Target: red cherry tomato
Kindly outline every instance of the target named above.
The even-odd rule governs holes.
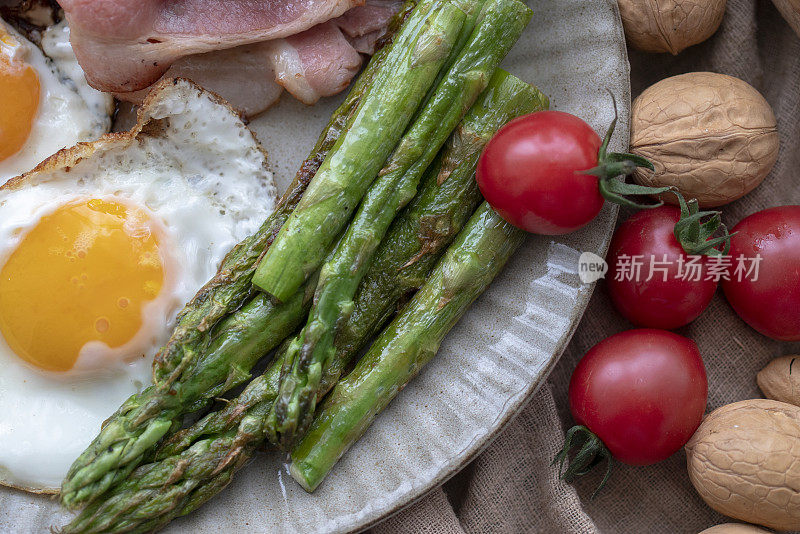
[[[685,444],[700,424],[707,402],[707,380],[704,366],[697,345],[688,338],[663,330],[639,329],[617,334],[601,342],[588,351],[573,372],[569,388],[569,405],[575,421],[587,427],[601,440],[617,460],[632,465],[649,465],[666,459]]]
[[[579,173],[596,167],[602,140],[590,126],[578,117],[560,111],[542,111],[517,118],[504,126],[486,146],[478,162],[477,181],[484,198],[506,221],[528,232],[549,235],[565,234],[581,228],[595,218],[604,204],[597,177]]]
[[[730,280],[723,280],[722,286],[727,299],[738,315],[753,328],[766,336],[783,341],[800,341],[800,205],[770,208],[748,216],[735,226],[732,232],[739,232],[732,237],[730,253],[733,265],[729,271]],[[757,278],[754,272],[736,271],[741,262],[740,256],[747,259],[746,270],[753,266],[752,260],[759,257]]]
[[[618,228],[612,241],[608,255],[609,270],[608,287],[612,301],[619,312],[635,325],[654,328],[674,329],[692,322],[707,308],[718,285],[717,281],[707,276],[708,256],[701,256],[696,260],[692,260],[675,237],[674,228],[682,214],[678,207],[665,205],[661,207],[635,213]]]

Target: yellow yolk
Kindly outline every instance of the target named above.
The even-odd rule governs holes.
[[[164,270],[157,240],[150,221],[143,212],[115,202],[95,200],[63,206],[53,213],[44,217],[28,232],[0,270],[0,332],[13,351],[21,358],[40,368],[51,371],[66,371],[72,368],[85,344],[97,340],[115,349],[131,341],[142,326],[142,307],[157,297],[164,282]]]
[[[37,74],[30,66],[10,58],[7,51],[15,46],[16,41],[0,27],[0,161],[4,160],[19,151],[28,139],[38,109],[40,86]]]

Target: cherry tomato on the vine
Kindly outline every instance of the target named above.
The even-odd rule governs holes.
[[[603,140],[586,122],[575,116],[561,111],[542,111],[517,118],[504,126],[486,146],[479,160],[477,171],[477,181],[484,198],[505,220],[528,232],[550,235],[564,234],[579,229],[596,217],[603,205],[604,199],[600,192],[596,176],[580,173],[598,166],[598,154]]]
[[[766,336],[783,341],[800,341],[800,206],[790,205],[771,208],[752,214],[741,221],[734,227],[730,253],[732,264],[729,270],[729,280],[723,280],[722,285],[726,298],[739,316],[752,327]]]
[[[653,207],[653,204],[640,204],[630,199],[630,195],[654,195],[668,191],[669,187],[653,188],[627,183],[616,178],[630,174],[640,167],[653,170],[652,164],[643,157],[626,153],[608,153],[607,148],[616,122],[616,118],[602,140],[588,124],[574,115],[557,111],[542,111],[520,117],[506,124],[485,147],[477,166],[477,181],[484,198],[506,221],[528,232],[546,235],[557,235],[572,232],[586,225],[597,216],[606,200],[636,208]]]
[[[614,458],[627,464],[646,465],[662,461],[680,449],[689,439],[701,422],[707,402],[707,381],[705,369],[698,348],[692,340],[668,331],[652,329],[638,329],[620,333],[600,342],[587,352],[574,371],[569,386],[569,406],[575,421],[586,427],[599,438]]]
[[[622,315],[637,326],[671,330],[685,325],[696,319],[708,306],[719,283],[708,271],[709,257],[704,255],[690,256],[675,236],[674,229],[681,217],[681,210],[676,206],[666,205],[650,210],[646,210],[635,213],[618,228],[611,243],[607,259],[609,267],[608,287],[612,302]]]

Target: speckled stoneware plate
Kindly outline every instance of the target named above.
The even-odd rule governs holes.
[[[616,210],[608,206],[588,228],[560,239],[532,238],[448,336],[438,356],[380,416],[364,437],[349,451],[313,496],[304,492],[286,473],[282,458],[275,454],[260,454],[225,491],[199,511],[172,524],[166,531],[204,533],[221,532],[338,533],[359,531],[396,512],[454,474],[479,453],[532,396],[560,355],[585,309],[593,287],[581,284],[577,274],[578,258],[584,250],[604,255],[613,228]],[[613,147],[620,150],[627,142],[630,101],[629,73],[623,34],[615,0],[529,0],[535,17],[504,65],[507,70],[532,83],[550,96],[552,108],[577,113],[599,131],[604,131],[614,116],[608,90],[617,96],[620,119]],[[286,186],[340,99],[330,99],[310,109],[288,98],[251,123],[269,152],[279,186]],[[51,500],[0,487],[0,531],[5,532],[42,532],[67,520]]]

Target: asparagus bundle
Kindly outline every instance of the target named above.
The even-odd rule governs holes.
[[[348,362],[381,327],[404,296],[422,285],[439,256],[460,230],[481,198],[474,180],[474,173],[480,151],[500,126],[515,116],[546,107],[546,98],[531,86],[499,70],[482,96],[450,139],[441,157],[425,176],[420,193],[394,222],[356,296],[355,312],[337,339],[337,356],[322,383],[332,385]],[[282,350],[263,376],[255,378],[242,394],[219,411],[210,414],[193,426],[175,434],[159,450],[156,462],[139,468],[124,482],[114,487],[105,498],[89,505],[63,532],[145,532],[161,527],[175,517],[189,513],[224,488],[234,474],[266,439],[265,418],[277,394],[283,354]]]
[[[336,383],[344,370],[365,341],[376,334],[406,297],[421,287],[441,254],[459,232],[482,199],[474,175],[480,153],[499,128],[511,119],[524,114],[548,108],[548,98],[532,86],[498,68],[487,88],[453,133],[437,161],[426,172],[419,193],[393,224],[376,252],[374,260],[356,293],[353,313],[335,340],[336,349],[335,356],[324,372],[317,398],[322,398]],[[244,408],[248,409],[262,399],[258,397],[259,388],[251,387],[234,402],[190,428],[176,433],[159,451],[158,458],[164,458],[183,451],[201,436],[223,432]],[[284,345],[276,360],[261,377],[256,378],[254,382],[265,381],[270,384],[268,391],[277,391],[286,349]]]
[[[364,433],[374,419],[420,370],[435,356],[444,337],[458,321],[470,305],[489,285],[524,239],[524,232],[507,223],[484,202],[478,209],[435,268],[429,279],[393,322],[382,333],[351,373],[341,380],[326,399],[308,433],[291,453],[292,463],[290,469],[291,476],[308,491],[314,491],[339,459]]]
[[[492,77],[487,88],[451,136],[437,161],[426,171],[419,193],[393,224],[376,252],[375,258],[354,297],[354,311],[335,340],[335,356],[324,370],[318,394],[319,400],[333,387],[347,366],[366,340],[375,335],[397,309],[398,304],[422,285],[443,251],[450,244],[482,199],[474,177],[478,158],[484,146],[502,125],[517,116],[548,108],[548,99],[535,88],[499,68]],[[251,388],[234,402],[190,428],[176,433],[160,450],[157,458],[164,458],[181,452],[202,436],[223,432],[240,413],[263,399],[257,397],[259,388]],[[287,347],[283,347],[276,360],[262,376],[254,380],[269,383],[268,392],[277,391]],[[272,392],[265,397],[274,398]],[[272,431],[269,420],[267,430]]]
[[[460,119],[486,87],[493,72],[520,36],[531,16],[531,10],[517,0],[489,0],[481,12],[474,30],[456,59],[368,191],[354,218],[331,258],[323,265],[310,316],[305,328],[289,346],[278,398],[270,415],[271,440],[288,451],[298,436],[303,434],[312,420],[325,367],[335,354],[334,337],[337,328],[345,324],[353,308],[353,297],[360,282],[370,265],[375,251],[397,213],[415,196],[420,178]]]
[[[417,1],[408,0],[392,20],[380,47],[341,106],[335,111],[308,158],[303,163],[294,180],[280,200],[276,209],[253,236],[246,238],[227,255],[214,279],[204,286],[178,316],[177,325],[169,341],[154,358],[154,385],[131,397],[107,420],[98,436],[73,464],[62,486],[61,501],[65,507],[72,509],[91,501],[116,482],[125,478],[178,422],[183,414],[196,410],[205,401],[221,394],[249,378],[249,370],[255,362],[294,330],[306,312],[308,301],[298,310],[297,299],[278,307],[261,296],[227,325],[236,327],[228,334],[228,327],[219,325],[221,320],[238,309],[254,295],[250,283],[258,260],[299,201],[311,179],[342,133],[348,129],[359,105],[388,54],[392,38]],[[272,341],[250,344],[248,349],[236,345],[240,340],[245,346],[257,331],[241,332],[248,324],[264,330],[269,325]],[[212,329],[216,331],[218,349],[208,344]],[[259,321],[250,321],[254,309],[258,309]],[[297,293],[298,297],[308,296],[306,290]],[[313,291],[313,282],[307,286]]]
[[[549,108],[548,98],[535,88],[498,68],[491,80],[488,87],[453,133],[437,161],[428,171],[422,181],[419,193],[394,222],[378,249],[370,269],[364,277],[356,293],[352,314],[335,339],[338,354],[325,369],[320,393],[327,393],[338,380],[348,362],[337,356],[351,352],[361,338],[374,336],[396,310],[395,303],[405,300],[413,291],[422,286],[442,251],[452,242],[482,199],[474,176],[480,152],[501,126],[517,116]],[[397,270],[391,268],[397,265],[403,266]]]
[[[308,277],[317,270],[331,249],[334,241],[346,227],[355,209],[422,103],[457,41],[467,16],[456,0],[440,0],[420,3],[410,15],[403,29],[396,38],[369,92],[361,102],[350,129],[340,138],[310,183],[306,192],[261,260],[253,277],[253,284],[282,301],[291,297]]]

